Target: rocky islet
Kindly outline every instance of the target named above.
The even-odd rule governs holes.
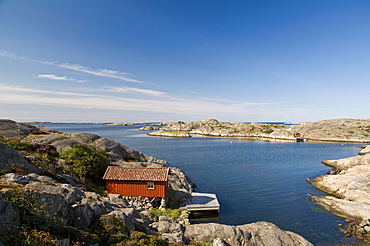
[[[249,138],[264,138],[269,139],[296,140],[295,133],[300,133],[301,138],[306,138],[312,141],[325,141],[348,142],[370,142],[370,119],[337,119],[308,122],[294,122],[274,124],[275,123],[263,123],[253,122],[249,123],[235,122],[236,123],[221,122],[215,119],[207,119],[193,122],[184,122],[180,121],[174,122],[164,122],[159,126],[145,126],[139,129],[143,130],[158,131],[148,134],[152,136],[170,136],[169,132],[185,132],[190,135],[198,135],[216,137]],[[175,134],[170,137],[177,137]]]

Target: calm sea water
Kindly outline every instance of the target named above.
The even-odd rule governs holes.
[[[78,132],[91,133],[114,140],[150,156],[165,160],[171,165],[182,169],[197,185],[197,191],[217,194],[221,207],[219,223],[234,225],[263,221],[271,222],[283,229],[298,233],[316,245],[333,245],[353,242],[355,239],[345,238],[339,231],[338,223],[344,223],[342,219],[328,213],[318,206],[308,200],[308,194],[317,195],[324,195],[308,184],[304,179],[323,175],[329,169],[321,163],[322,160],[343,158],[357,155],[359,144],[324,143],[251,140],[242,139],[195,137],[184,139],[153,137],[147,136],[145,132],[137,130],[141,125],[129,126],[109,126],[97,124],[43,124],[45,128],[53,129],[68,133],[74,133]]]

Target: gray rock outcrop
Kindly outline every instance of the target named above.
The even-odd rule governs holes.
[[[315,178],[311,185],[316,188],[334,197],[311,197],[312,200],[340,217],[360,220],[364,218],[363,215],[367,218],[370,217],[369,207],[370,205],[370,182],[369,178],[370,172],[370,154],[331,161],[324,161],[322,162],[336,169],[335,175],[326,175]]]
[[[330,196],[312,196],[311,199],[312,201],[321,206],[331,213],[336,215],[336,216],[352,220],[359,221],[363,220],[365,218],[370,218],[370,204],[351,201]]]
[[[106,139],[94,134],[82,133],[75,133],[73,134],[51,134],[37,138],[34,138],[32,141],[36,143],[43,144],[48,144],[52,145],[56,147],[58,152],[62,152],[72,147],[77,144],[81,144],[92,145],[98,148],[102,149],[107,152],[110,158],[114,161],[123,161],[134,160],[142,162],[148,162],[149,159],[151,159],[152,163],[157,163],[162,165],[166,165],[166,162],[147,156],[124,145],[116,142],[112,140]]]
[[[29,172],[40,173],[41,171],[36,166],[32,165],[30,165],[26,159],[17,151],[9,146],[5,144],[0,142],[0,170],[9,170],[17,168],[24,168]]]
[[[361,146],[364,148],[357,154],[361,155],[364,155],[370,153],[370,145]]]
[[[185,236],[191,240],[205,242],[211,244],[218,243],[222,243],[225,245],[234,245],[247,246],[256,245],[254,246],[263,245],[279,245],[283,246],[288,245],[294,245],[311,246],[312,244],[300,236],[294,233],[282,230],[272,223],[266,222],[257,222],[255,223],[238,226],[220,225],[222,224],[213,223],[199,224],[187,226],[185,230]]]
[[[355,156],[341,159],[335,160],[326,160],[322,161],[322,163],[335,170],[339,170],[340,171],[348,169],[351,167],[355,166],[364,165],[370,164],[370,155],[362,155],[358,156]]]
[[[164,216],[160,216],[158,222],[155,222],[151,224],[151,227],[156,229],[160,234],[167,233],[183,233],[184,231],[184,227],[179,223],[177,223],[174,219]]]
[[[315,178],[311,185],[316,188],[328,194],[330,196],[311,196],[310,199],[330,212],[340,217],[359,222],[370,217],[370,164],[370,153],[359,151],[361,155],[337,160],[327,160],[323,161],[324,164],[330,167],[334,170],[331,175],[326,175]],[[362,232],[356,231],[353,235],[362,239],[364,234],[369,233],[360,228]]]
[[[160,130],[161,129],[161,125],[160,127],[156,126],[152,126],[151,125],[147,126],[144,126],[140,128],[139,129],[139,130],[146,131]]]
[[[35,131],[39,129],[37,127],[22,123],[18,123],[14,121],[6,119],[0,119],[0,136],[3,136],[9,138],[17,138],[28,135],[29,134],[33,131]]]
[[[12,169],[8,166],[11,164],[24,165],[28,164],[28,163],[24,157],[17,151],[9,146],[5,144],[0,142],[0,170],[2,170],[6,169],[10,170]]]
[[[15,210],[11,202],[6,202],[1,192],[0,193],[0,222],[1,220],[0,227],[0,234],[5,231],[5,232],[10,231],[14,228],[18,226],[20,226],[20,221],[18,212]],[[0,241],[1,243],[1,238]]]

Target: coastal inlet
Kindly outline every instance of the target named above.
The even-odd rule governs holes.
[[[353,239],[344,237],[339,231],[338,223],[345,224],[344,220],[327,213],[319,206],[308,200],[307,194],[318,195],[323,195],[305,181],[307,177],[313,178],[331,170],[323,165],[321,161],[327,159],[337,159],[357,155],[359,150],[356,143],[312,142],[298,143],[294,141],[263,140],[259,139],[206,137],[194,135],[190,138],[161,138],[148,136],[145,131],[137,131],[144,125],[124,126],[108,126],[101,124],[51,124],[43,127],[48,128],[53,128],[67,133],[80,132],[94,133],[121,143],[148,155],[167,161],[172,166],[176,166],[186,173],[197,185],[197,191],[216,194],[221,207],[219,223],[231,225],[238,225],[260,221],[266,221],[271,222],[283,229],[295,232],[303,236],[315,245],[333,245],[353,242]]]

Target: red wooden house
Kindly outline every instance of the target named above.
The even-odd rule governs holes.
[[[107,194],[119,194],[123,196],[131,196],[154,197],[166,197],[168,190],[168,182],[169,168],[165,167],[131,167],[109,166],[104,174],[103,178],[106,182]]]

